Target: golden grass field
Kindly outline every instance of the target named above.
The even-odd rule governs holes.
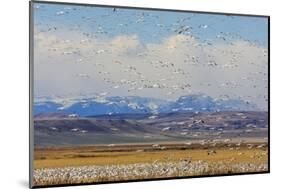
[[[192,145],[184,143],[172,143],[153,145],[154,144],[115,145],[88,146],[35,149],[34,160],[34,178],[33,183],[37,186],[85,183],[105,182],[118,181],[136,180],[159,178],[170,178],[192,176],[197,176],[227,174],[240,173],[268,172],[268,150],[267,143],[263,142],[250,143],[223,143],[215,144],[211,143],[207,144],[193,143]]]
[[[268,163],[267,147],[259,148],[260,143],[255,144],[251,143],[252,147],[247,146],[250,144],[245,144],[237,146],[236,144],[222,144],[215,147],[206,145],[204,146],[197,144],[191,146],[187,146],[184,144],[161,144],[162,149],[158,148],[153,148],[151,144],[133,145],[103,146],[72,147],[57,148],[35,149],[34,160],[34,169],[47,168],[56,168],[72,166],[104,165],[122,165],[138,163],[151,163],[156,160],[159,162],[174,162],[186,159],[190,159],[193,161],[200,160],[205,161],[210,163],[221,162],[246,163]],[[211,150],[215,151],[215,153],[207,154]]]

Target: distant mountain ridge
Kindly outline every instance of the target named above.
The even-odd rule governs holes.
[[[153,98],[134,96],[118,97],[120,96],[106,97],[98,97],[74,99],[62,99],[58,100],[49,98],[45,100],[38,101],[34,103],[34,115],[37,115],[47,113],[62,113],[68,115],[76,115],[81,117],[90,116],[106,115],[123,114],[153,114],[177,112],[209,112],[232,111],[256,111],[257,109],[256,105],[249,103],[239,99],[219,100],[213,99],[212,97],[202,94],[191,94],[193,95],[181,96],[177,101],[169,101]]]

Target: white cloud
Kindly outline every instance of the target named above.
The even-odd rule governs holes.
[[[245,41],[234,41],[230,43],[215,42],[208,44],[200,41],[189,35],[177,35],[171,36],[165,39],[160,43],[152,43],[142,44],[137,35],[127,36],[117,36],[111,39],[99,39],[92,37],[86,36],[77,32],[65,32],[48,34],[40,33],[35,35],[35,94],[40,95],[59,94],[76,95],[80,93],[91,93],[108,91],[110,96],[117,95],[136,95],[175,99],[182,95],[201,92],[216,98],[223,98],[228,96],[232,98],[236,98],[240,97],[244,99],[257,104],[263,109],[267,108],[267,103],[263,97],[267,98],[267,50]]]
[[[136,35],[129,36],[123,35],[122,36],[118,36],[113,39],[112,40],[110,43],[111,49],[113,53],[123,53],[131,49],[132,49],[136,48],[139,44],[138,36]]]

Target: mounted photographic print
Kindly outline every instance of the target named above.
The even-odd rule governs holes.
[[[269,16],[201,12],[129,7],[32,1],[30,5],[30,187],[43,187],[166,179],[261,173],[269,173]]]

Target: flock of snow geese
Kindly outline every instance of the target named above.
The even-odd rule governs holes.
[[[98,77],[104,84],[109,86],[110,90],[106,91],[101,91],[100,94],[114,94],[114,90],[124,90],[130,95],[138,94],[142,91],[152,89],[163,90],[167,98],[177,94],[190,94],[197,91],[193,89],[196,84],[207,88],[213,85],[220,91],[235,90],[245,83],[250,83],[247,88],[258,88],[265,86],[263,91],[267,91],[267,61],[268,51],[263,48],[259,48],[258,42],[245,39],[240,35],[236,33],[226,32],[221,31],[212,39],[204,38],[196,33],[205,32],[213,26],[210,24],[188,25],[189,21],[193,19],[196,15],[190,12],[187,17],[180,18],[174,23],[164,25],[161,21],[161,16],[152,14],[147,11],[138,10],[134,14],[131,10],[132,16],[124,23],[120,23],[116,20],[117,24],[109,28],[108,23],[102,25],[95,16],[85,16],[81,15],[80,21],[76,24],[72,23],[68,30],[71,31],[78,31],[82,36],[78,43],[70,39],[57,39],[52,41],[52,45],[48,47],[48,53],[60,53],[61,56],[68,56],[75,57],[75,63],[84,64],[91,62],[95,71],[96,77],[91,73],[84,72],[73,75],[78,79],[87,80]],[[129,35],[133,27],[129,28],[130,25],[143,24],[144,26],[155,22],[153,25],[155,31],[148,35],[153,38],[162,32],[169,33],[184,39],[184,44],[191,46],[190,51],[182,51],[182,45],[170,44],[166,47],[168,50],[182,52],[183,56],[181,63],[173,62],[172,59],[156,56],[152,57],[151,53],[144,50],[134,52],[134,57],[146,63],[145,68],[139,68],[138,65],[126,60],[120,53],[116,56],[109,55],[115,51],[107,48],[102,49],[95,45],[93,50],[84,51],[75,45],[90,47],[89,44],[93,43],[98,38],[105,38],[105,36],[112,36],[114,31],[122,31],[121,34],[125,35]],[[257,68],[236,80],[226,80],[219,83],[212,83],[212,81],[206,81],[194,84],[192,78],[195,73],[185,68],[188,66],[199,67],[211,70],[213,68],[221,70],[229,70],[225,73],[235,72],[239,69],[244,69],[241,65],[241,61],[252,66]],[[253,61],[247,62],[243,60],[248,53],[237,49],[236,41],[242,41],[250,48],[258,48],[260,52],[257,59],[261,59],[265,60],[266,64],[261,64]],[[35,36],[48,33],[53,34],[60,31],[62,32],[66,29],[58,24],[46,24],[38,19],[35,23]],[[75,15],[79,17],[75,11],[79,11],[80,7],[72,6],[74,7],[63,7],[49,17],[58,17],[67,23],[71,22],[69,15]],[[267,94],[258,93],[255,97],[251,94],[247,95],[241,94],[235,94],[236,98],[243,99],[250,101],[258,98],[267,101]],[[109,17],[123,14],[120,8],[104,8],[109,10],[102,15],[105,20]],[[98,61],[99,55],[115,57],[110,64],[105,64]],[[44,9],[46,5],[35,5],[35,14],[38,10],[38,18],[42,12],[42,18],[44,18]],[[222,63],[216,55],[216,52],[228,58],[226,62]],[[217,98],[230,98],[226,91],[224,94],[220,94]],[[85,25],[95,27],[92,31],[83,29]],[[118,79],[113,76],[114,73],[119,75],[124,75],[125,78]],[[216,47],[218,45],[225,44],[231,48]],[[126,53],[132,55],[129,44]],[[222,16],[231,19],[235,18],[232,16]],[[155,69],[154,74],[148,73]],[[95,13],[95,7],[91,9]],[[158,51],[152,48],[150,51]],[[174,55],[178,56],[179,52]]]
[[[269,168],[267,164],[246,163],[236,163],[238,164],[224,163],[210,164],[206,162],[202,161],[193,161],[184,160],[177,162],[163,162],[155,161],[152,163],[142,163],[126,165],[91,166],[72,167],[58,168],[42,169],[38,169],[34,171],[34,185],[48,185],[61,184],[86,183],[97,182],[125,180],[138,179],[145,179],[175,177],[191,176],[198,175],[208,175],[221,173],[221,174],[253,172],[260,172],[265,171]]]

